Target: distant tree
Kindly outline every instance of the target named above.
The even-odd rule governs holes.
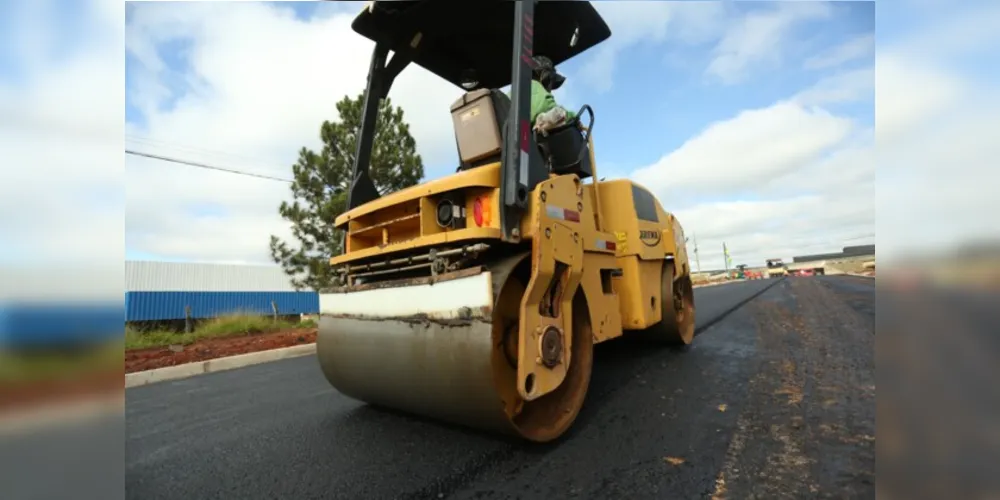
[[[291,186],[294,202],[282,202],[279,208],[280,215],[292,224],[293,235],[298,241],[297,249],[273,235],[269,238],[272,259],[282,266],[296,288],[318,290],[332,285],[333,273],[329,263],[330,257],[342,253],[343,233],[333,227],[335,218],[345,211],[356,150],[364,99],[364,93],[355,98],[345,97],[335,105],[340,115],[339,122],[324,121],[320,128],[323,149],[317,153],[304,147],[300,150],[298,160],[293,166],[294,181]],[[384,194],[414,185],[424,176],[422,159],[416,152],[416,144],[403,117],[403,109],[393,106],[387,97],[381,103],[370,164],[370,174],[379,192]]]

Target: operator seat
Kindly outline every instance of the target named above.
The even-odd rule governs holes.
[[[480,89],[466,93],[451,105],[451,110],[460,164],[458,170],[461,171],[500,161],[502,154],[503,134],[510,110],[511,102],[508,96],[496,89]]]
[[[550,172],[558,175],[575,174],[582,180],[593,176],[593,170],[590,157],[590,134],[593,127],[593,112],[589,105],[585,105],[573,118],[558,126],[548,130],[545,135],[538,133],[534,134],[539,149]],[[590,115],[590,121],[585,135],[580,126],[580,119],[584,110],[589,111]]]
[[[457,170],[462,171],[501,161],[506,124],[510,114],[511,100],[507,95],[496,89],[479,89],[464,94],[450,106],[460,164]],[[530,134],[532,145],[529,149],[529,160],[532,165],[544,165],[543,170],[530,168],[531,177],[528,181],[530,186],[543,181],[548,172],[559,174],[576,173],[582,180],[592,176],[589,145],[589,130],[593,125],[593,113],[588,105],[580,109],[590,111],[591,118],[586,136],[580,129],[580,115],[557,127],[548,131],[546,135]]]

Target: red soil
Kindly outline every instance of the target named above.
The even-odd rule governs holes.
[[[167,346],[129,350],[125,352],[124,373],[120,370],[107,370],[77,375],[72,378],[45,380],[14,384],[0,384],[0,414],[15,408],[24,408],[57,401],[70,401],[86,399],[101,395],[124,394],[124,374],[193,362],[299,345],[314,343],[316,338],[316,329],[312,328],[248,335],[240,335],[201,340],[183,347],[176,352]]]
[[[241,335],[200,340],[184,346],[177,346],[180,350],[176,352],[167,346],[139,349],[127,350],[125,354],[125,372],[129,373],[249,353],[314,343],[316,338],[316,328],[310,328],[249,335]]]
[[[78,401],[102,395],[124,394],[124,375],[121,371],[113,370],[98,372],[93,372],[73,378],[35,381],[21,384],[6,384],[0,385],[0,415],[6,410],[14,408],[24,408],[59,400],[64,401]]]

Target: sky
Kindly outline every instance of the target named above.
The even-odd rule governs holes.
[[[838,251],[842,246],[875,243],[876,211],[883,212],[880,250],[891,252],[999,233],[997,224],[981,213],[1000,213],[988,185],[998,185],[996,119],[996,55],[981,50],[997,43],[1000,11],[995,3],[916,0],[910,3],[879,2],[879,37],[875,33],[876,6],[871,2],[646,2],[595,1],[613,31],[609,40],[559,67],[568,82],[555,96],[571,110],[588,103],[596,110],[595,145],[599,176],[629,178],[651,190],[697,242],[701,269],[723,268],[722,245],[727,244],[734,264],[762,265],[766,258]],[[72,240],[74,255],[100,254],[109,241],[90,243],[86,235],[121,228],[121,207],[125,207],[123,259],[269,264],[269,236],[291,240],[291,226],[278,215],[278,205],[292,197],[287,183],[114,153],[91,145],[124,128],[124,148],[286,179],[301,147],[317,148],[322,120],[336,120],[335,101],[362,92],[372,45],[348,27],[360,3],[138,2],[80,1],[5,2],[18,21],[0,34],[0,109],[19,109],[19,136],[7,134],[4,153],[46,167],[18,169],[13,183],[0,183],[0,207],[13,213],[32,199],[38,207],[27,220],[5,216],[0,227],[47,239],[31,249],[53,249]],[[406,112],[429,180],[453,172],[457,161],[447,107],[462,91],[415,66],[398,77],[389,97]],[[62,211],[47,210],[23,183],[44,183],[46,192],[65,200]],[[0,255],[47,256],[19,245],[11,231]],[[56,129],[73,139],[55,148],[42,137]],[[878,75],[878,133],[875,128],[876,71]],[[876,163],[882,188],[876,198]]]

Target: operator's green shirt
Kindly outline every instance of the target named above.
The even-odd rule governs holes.
[[[550,110],[558,106],[552,94],[537,80],[531,80],[531,87],[530,114],[530,123],[534,124],[537,116]],[[567,121],[571,119],[576,115],[573,111],[566,110]]]

